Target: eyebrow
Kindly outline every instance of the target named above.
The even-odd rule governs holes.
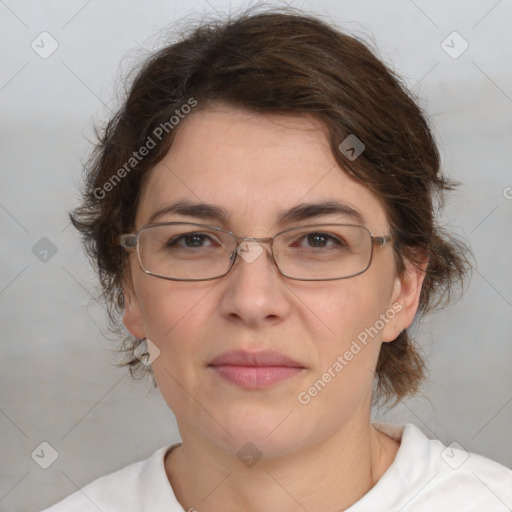
[[[277,224],[279,225],[311,219],[326,215],[341,215],[350,219],[360,224],[367,224],[364,216],[356,209],[346,204],[335,201],[323,201],[316,203],[303,203],[286,210],[279,211],[277,217]],[[178,201],[162,208],[153,213],[149,219],[148,223],[152,223],[162,216],[173,213],[183,216],[194,217],[200,219],[211,221],[219,221],[226,224],[229,218],[229,214],[227,210],[216,205],[205,203],[199,203],[187,201]]]

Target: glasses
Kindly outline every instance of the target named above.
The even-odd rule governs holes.
[[[374,246],[385,246],[392,240],[391,236],[375,236],[364,226],[344,224],[324,224],[308,225],[287,229],[270,238],[237,237],[234,233],[218,227],[186,222],[168,222],[146,225],[133,234],[120,235],[120,244],[129,252],[136,250],[141,269],[147,274],[166,279],[180,281],[199,281],[216,279],[225,276],[235,264],[238,255],[250,264],[263,252],[262,243],[270,244],[272,260],[282,275],[288,278],[307,281],[333,280],[354,277],[366,271],[371,264]]]

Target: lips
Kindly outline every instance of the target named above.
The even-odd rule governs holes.
[[[303,372],[305,369],[301,364],[278,352],[274,351],[255,352],[239,351],[231,351],[220,355],[213,359],[208,365],[219,377],[245,389],[260,389],[268,387],[286,379],[291,378]]]
[[[249,352],[245,351],[231,351],[222,354],[213,359],[209,364],[211,366],[223,366],[228,365],[235,366],[258,367],[291,367],[304,368],[301,364],[282,354],[276,351]]]

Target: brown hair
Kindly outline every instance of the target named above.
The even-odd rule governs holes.
[[[145,367],[133,353],[139,341],[125,332],[122,322],[124,272],[128,256],[118,243],[119,235],[133,231],[139,196],[144,177],[166,154],[179,127],[172,118],[183,117],[185,104],[206,108],[213,102],[220,101],[251,111],[315,116],[327,127],[332,154],[344,170],[381,198],[385,206],[391,228],[398,274],[404,271],[404,258],[419,265],[421,253],[430,255],[420,299],[418,315],[447,302],[455,285],[462,283],[469,266],[465,244],[442,231],[435,218],[436,200],[442,205],[442,192],[456,185],[441,174],[438,150],[424,114],[398,76],[375,55],[361,39],[344,33],[315,17],[288,8],[256,13],[249,11],[225,21],[215,20],[190,29],[180,41],[166,46],[149,57],[138,70],[122,106],[104,128],[86,166],[82,204],[69,215],[73,224],[80,232],[87,252],[99,276],[102,288],[101,298],[107,306],[111,331],[123,337],[122,349],[129,357],[118,366],[128,366],[133,377]],[[407,329],[392,343],[383,343],[376,368],[375,401],[399,400],[416,392],[425,372],[425,364]],[[366,145],[364,151],[355,161],[344,155],[338,147],[350,135],[354,135]],[[154,145],[143,158],[133,154],[144,146],[149,147]]]

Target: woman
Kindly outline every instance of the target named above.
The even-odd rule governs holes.
[[[131,372],[150,372],[177,420],[183,442],[157,450],[151,457],[101,478],[51,508],[51,512],[79,510],[338,511],[510,510],[512,506],[512,471],[491,460],[427,438],[416,426],[372,423],[370,416],[372,402],[395,402],[415,393],[423,377],[425,363],[407,331],[415,318],[443,302],[468,271],[467,248],[436,226],[434,195],[454,186],[440,172],[439,154],[424,115],[397,78],[363,43],[312,17],[291,10],[242,15],[227,22],[202,25],[181,40],[149,57],[135,79],[125,103],[108,125],[90,161],[83,204],[70,215],[97,267],[113,322],[119,317],[132,336],[124,340]]]

